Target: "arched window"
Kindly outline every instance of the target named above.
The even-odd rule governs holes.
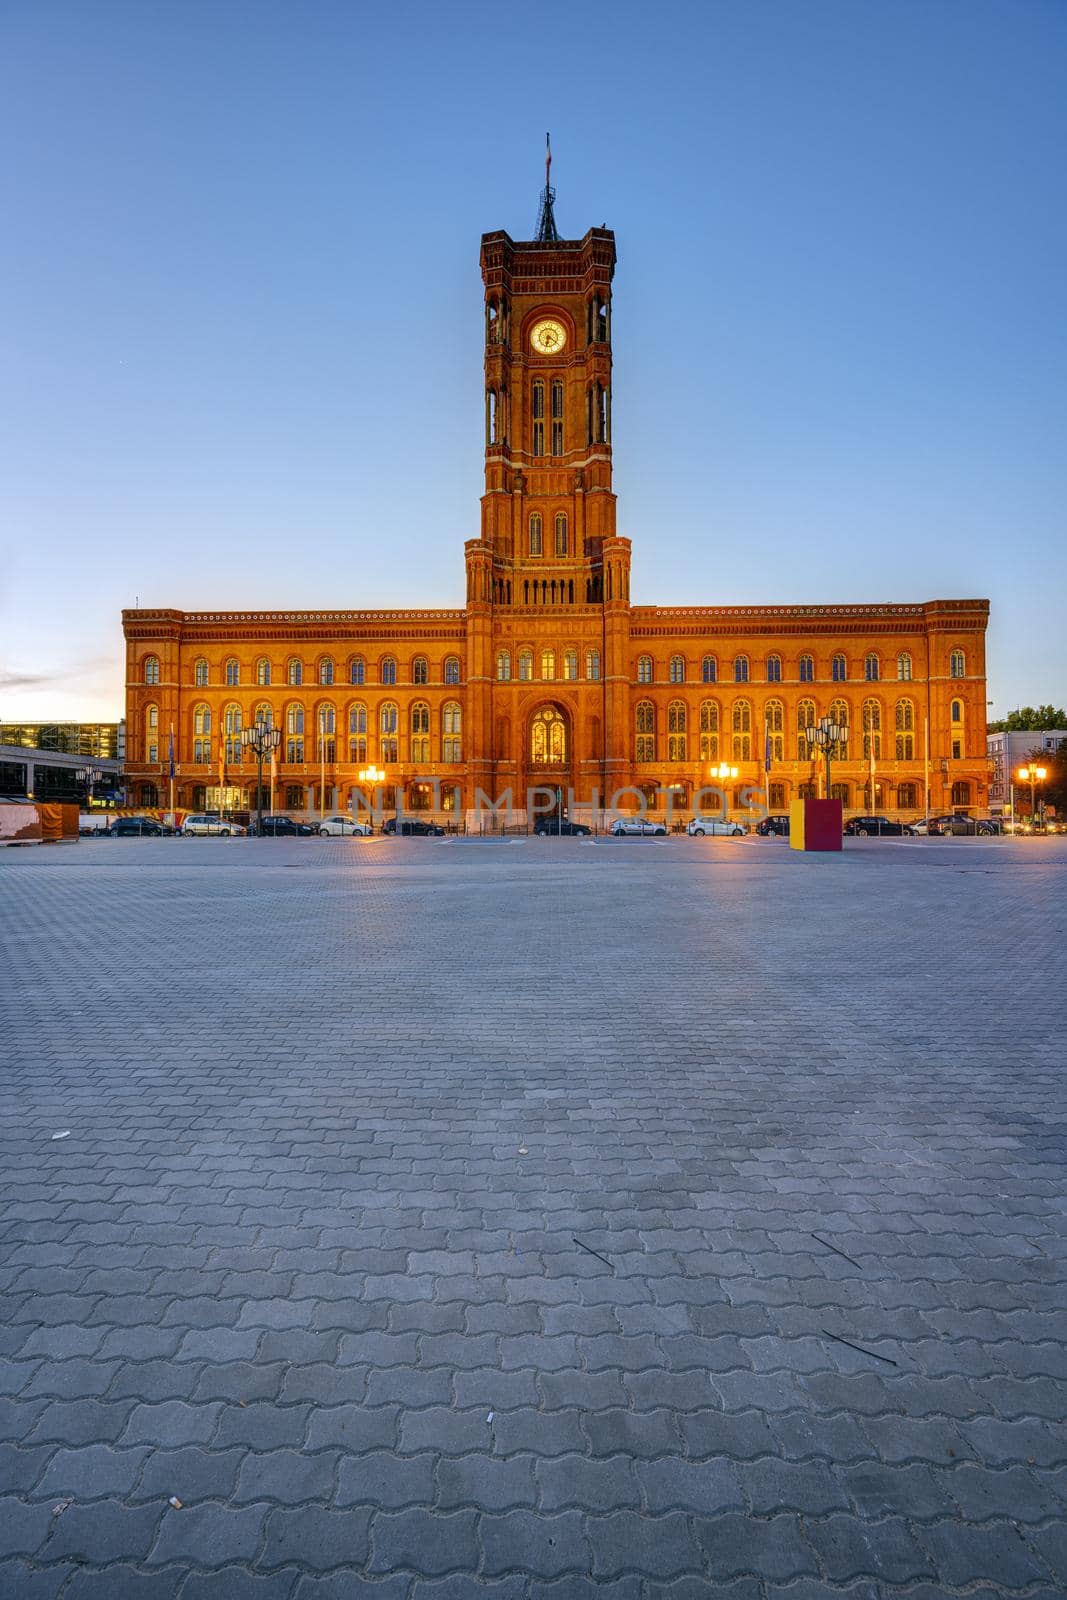
[[[686,670],[684,657],[677,655],[670,657],[669,666],[669,681],[676,684],[685,682],[686,676]]]
[[[578,655],[576,650],[572,648],[565,651],[563,659],[564,671],[563,675],[566,680],[576,680],[578,676]]]
[[[430,706],[423,702],[416,702],[410,709],[410,758],[412,762],[426,764],[430,758]]]
[[[809,654],[805,653],[800,656],[799,661],[799,681],[809,683],[814,681],[814,658]]]
[[[767,702],[765,709],[765,728],[770,747],[770,757],[773,762],[782,762],[785,758],[784,727],[784,706],[780,700],[775,699]]]
[[[847,681],[847,663],[844,654],[839,653],[832,655],[831,666],[831,677],[833,682],[842,682]]]
[[[425,686],[428,682],[428,663],[426,657],[418,656],[413,659],[411,666],[411,680],[413,684]]]
[[[963,702],[959,699],[953,699],[951,703],[951,720],[954,725],[961,724],[963,720]]]
[[[915,720],[914,703],[909,699],[902,699],[897,701],[894,714],[895,736],[895,755],[897,760],[914,760],[914,734]]]
[[[225,684],[228,686],[238,686],[240,682],[240,676],[239,663],[236,658],[229,658],[225,664]]]
[[[766,670],[766,682],[781,682],[782,668],[781,657],[775,653],[767,657]]]
[[[953,759],[959,759],[963,757],[964,741],[964,711],[963,702],[959,699],[953,699],[950,706],[951,722],[951,754]]]
[[[962,650],[956,649],[951,652],[950,659],[950,676],[953,678],[961,678],[965,676],[965,656]]]
[[[748,682],[750,676],[749,661],[746,655],[738,655],[734,661],[734,681],[738,683]]]
[[[871,682],[879,681],[880,675],[880,662],[877,654],[872,652],[865,655],[864,666],[864,676],[866,681]]]
[[[460,681],[460,663],[458,657],[450,656],[444,660],[443,673],[444,683],[449,686],[457,686]]]
[[[261,702],[255,706],[253,716],[253,723],[270,729],[273,725],[273,709],[267,702]]]
[[[560,712],[555,707],[546,707],[536,713],[530,725],[530,758],[534,765],[562,765],[566,759],[566,724]]]
[[[684,702],[676,700],[671,702],[668,708],[668,760],[674,762],[687,760],[687,711]]]
[[[145,709],[144,723],[145,731],[145,760],[154,764],[159,759],[158,742],[159,707],[155,704],[149,704]]]
[[[241,762],[243,752],[240,737],[242,722],[241,708],[235,703],[228,703],[224,709],[225,759],[228,764]]]
[[[638,658],[637,665],[637,683],[647,684],[653,682],[653,662],[651,656],[643,655]]]
[[[971,786],[968,780],[958,780],[952,784],[952,807],[969,807],[971,803]]]
[[[702,682],[706,684],[717,683],[717,659],[712,655],[703,656],[701,674]]]
[[[528,648],[523,648],[519,654],[519,680],[528,681],[533,678],[533,652]]]
[[[364,658],[360,656],[353,656],[349,662],[349,683],[355,685],[361,685],[365,684],[366,671]]]
[[[739,700],[734,703],[732,711],[732,748],[733,760],[751,760],[751,704],[746,700]]]
[[[806,729],[815,725],[817,720],[815,702],[809,699],[805,699],[798,702],[797,713],[797,759],[803,762],[812,759],[816,753],[814,748],[809,745],[806,735]]]
[[[355,763],[365,763],[367,759],[367,706],[361,702],[355,702],[350,705],[348,715],[349,749],[349,761]]]
[[[209,683],[208,668],[208,663],[206,659],[200,658],[195,662],[194,669],[194,684],[201,687],[205,686]]]
[[[291,763],[301,763],[304,759],[304,707],[298,703],[292,703],[286,709],[286,762]]]
[[[552,382],[551,397],[551,455],[560,456],[564,451],[563,427],[564,405],[564,390],[562,381],[556,380]]]
[[[269,686],[271,682],[271,665],[268,658],[259,658],[256,662],[254,672],[254,680],[257,686]]]
[[[543,552],[543,525],[541,513],[532,513],[529,519],[529,554],[533,557],[540,557]]]
[[[459,763],[462,758],[461,722],[462,714],[460,705],[456,702],[449,702],[444,705],[442,713],[442,760],[447,763]]]
[[[635,758],[637,762],[652,762],[655,758],[655,708],[651,701],[643,701],[638,703],[635,709],[635,727],[636,731]]]
[[[840,800],[845,808],[849,808],[850,804],[850,785],[846,782],[835,782],[831,784],[830,793],[830,798]]]
[[[913,666],[911,653],[903,651],[898,654],[897,661],[897,676],[899,681],[911,681],[913,674]]]
[[[327,655],[320,659],[318,666],[318,681],[320,685],[333,685],[335,676],[335,667],[333,659]]]
[[[379,759],[383,762],[396,764],[398,757],[398,709],[395,703],[387,701],[380,704],[378,717],[379,733]]]
[[[542,679],[550,680],[555,678],[555,651],[549,648],[542,650],[540,658],[540,675]]]
[[[503,649],[497,652],[496,661],[496,674],[498,681],[509,681],[511,677],[511,656],[509,650]]]
[[[210,707],[203,702],[194,707],[193,718],[193,759],[196,764],[208,764],[211,759],[211,738],[212,716]]]
[[[717,701],[706,700],[701,703],[700,712],[700,761],[717,761],[719,757],[719,740],[720,710]]]
[[[555,532],[555,555],[564,557],[568,552],[568,529],[567,518],[564,513],[558,513],[555,518],[554,528]]]
[[[881,736],[882,726],[882,714],[880,702],[873,699],[865,699],[861,711],[863,734],[863,759],[869,760],[873,744],[873,753],[876,760],[881,758],[882,750]]]
[[[848,703],[841,699],[836,699],[831,702],[830,709],[831,720],[840,724],[848,729],[850,720]],[[844,759],[848,753],[848,739],[831,746],[831,755],[833,759]]]
[[[545,397],[544,383],[540,380],[535,380],[532,387],[531,415],[532,419],[532,455],[541,457],[544,453],[544,431]]]
[[[297,658],[290,658],[287,664],[287,669],[286,678],[289,685],[297,686],[302,684],[302,664]]]
[[[914,809],[917,804],[917,791],[915,783],[907,782],[897,785],[897,805],[899,809]]]
[[[395,658],[388,656],[381,659],[380,670],[380,682],[384,685],[395,685],[397,681],[397,666]]]
[[[600,680],[600,653],[598,649],[592,648],[586,651],[586,678],[591,681]]]
[[[318,708],[316,718],[316,731],[318,743],[317,758],[321,761],[332,762],[336,761],[336,716],[335,707],[327,702]]]
[[[160,677],[160,665],[158,657],[154,655],[148,655],[144,661],[144,677],[143,681],[147,684],[155,685],[159,683]]]

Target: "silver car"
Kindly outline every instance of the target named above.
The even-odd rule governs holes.
[[[665,825],[647,818],[634,817],[616,819],[612,824],[609,831],[614,837],[637,836],[666,836],[667,831]]]
[[[692,837],[719,836],[744,837],[746,830],[742,824],[732,821],[709,817],[697,816],[690,820],[686,831]]]
[[[355,836],[368,838],[373,832],[372,823],[356,821],[350,816],[338,814],[324,819],[320,822],[318,830],[320,836],[327,837]]]
[[[183,835],[198,836],[242,836],[247,832],[244,827],[216,814],[188,814],[182,824],[181,831]]]

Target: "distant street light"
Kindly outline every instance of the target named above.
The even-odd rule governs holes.
[[[815,724],[810,725],[803,731],[809,747],[814,746],[823,751],[825,762],[825,797],[830,798],[831,755],[833,748],[846,745],[848,737],[848,728],[846,723],[840,722],[828,716],[824,716]]]
[[[1044,782],[1047,776],[1047,769],[1032,760],[1025,765],[1020,767],[1017,775],[1021,783],[1029,781],[1031,792],[1031,825],[1036,821],[1036,784]]]
[[[385,771],[372,764],[360,771],[357,775],[359,783],[365,788],[369,786],[375,788],[383,784],[386,777]],[[396,828],[398,837],[400,833],[400,821],[399,802],[398,800]]]
[[[84,783],[86,791],[85,800],[87,812],[91,807],[94,786],[101,776],[101,770],[90,763],[77,770],[77,778]]]
[[[264,759],[278,749],[281,741],[281,730],[266,722],[262,718],[258,718],[252,726],[242,728],[240,732],[240,741],[243,747],[252,749],[257,761],[257,837],[261,837],[263,833],[262,781]]]

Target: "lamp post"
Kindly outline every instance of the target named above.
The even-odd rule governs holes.
[[[363,787],[371,786],[375,788],[384,782],[386,775],[384,771],[372,764],[357,773],[358,780]]]
[[[737,766],[723,761],[717,766],[709,766],[709,779],[716,780],[721,784],[737,779],[739,770]],[[729,804],[724,789],[723,799],[722,821],[727,822],[729,815]]]
[[[279,747],[281,740],[281,730],[267,723],[260,718],[252,726],[242,728],[240,732],[240,740],[243,747],[252,749],[257,761],[257,836],[262,836],[263,830],[262,788],[263,764],[265,757],[272,754]]]
[[[101,775],[101,770],[90,763],[77,770],[77,777],[85,784],[86,794],[85,798],[87,812],[91,807],[93,788]]]
[[[1025,782],[1029,781],[1031,794],[1031,827],[1036,823],[1036,784],[1044,782],[1047,776],[1047,769],[1031,760],[1025,765],[1020,767],[1017,774],[1020,782]]]
[[[825,798],[830,798],[831,753],[834,747],[846,745],[848,737],[848,728],[846,723],[836,721],[828,716],[822,716],[816,724],[809,725],[804,731],[807,744],[822,749],[825,762]]]

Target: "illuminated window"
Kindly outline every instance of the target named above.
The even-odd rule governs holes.
[[[540,677],[545,680],[551,680],[555,678],[555,652],[551,649],[545,649],[541,651],[540,664]]]
[[[229,764],[241,762],[243,750],[240,739],[240,733],[242,725],[242,716],[240,707],[234,703],[229,703],[224,709],[225,761]]]
[[[396,764],[398,758],[398,708],[394,702],[383,702],[379,709],[379,759],[384,762]]]
[[[562,381],[553,381],[551,395],[552,417],[551,442],[551,452],[553,456],[559,456],[563,454],[564,445],[563,440],[563,419],[564,393]]]
[[[706,700],[701,703],[700,712],[700,757],[702,761],[715,761],[719,759],[719,743],[720,709],[716,701]]]
[[[555,516],[555,554],[562,557],[568,553],[568,529],[567,518],[565,514],[561,513]]]
[[[802,654],[799,660],[799,680],[802,682],[814,682],[814,658],[809,654]]]
[[[196,661],[194,668],[194,684],[197,686],[206,686],[209,680],[208,673],[208,664],[206,660],[202,658]]]
[[[455,702],[448,702],[442,709],[442,760],[447,763],[459,763],[462,758],[461,724],[462,714],[460,705]]]
[[[159,713],[158,706],[150,703],[145,709],[145,744],[146,752],[145,759],[152,764],[158,760],[158,729]]]
[[[674,762],[687,760],[687,709],[682,701],[672,701],[668,708],[668,760]]]
[[[564,652],[563,663],[563,675],[565,680],[576,680],[578,676],[578,659],[577,650],[569,649]]]
[[[849,708],[846,702],[838,698],[830,703],[830,717],[832,721],[842,725],[847,730],[850,723]],[[848,740],[846,739],[835,744],[830,747],[832,759],[844,759],[848,753]]]
[[[914,734],[915,716],[913,703],[909,698],[897,701],[894,714],[895,736],[895,754],[897,760],[914,760]]]
[[[355,702],[349,708],[348,720],[349,738],[349,761],[365,763],[367,759],[367,706],[361,702]]]
[[[768,702],[765,708],[765,730],[769,740],[771,761],[782,762],[785,758],[784,729],[784,708],[782,702],[776,699]]]
[[[194,741],[193,739],[194,763],[205,764],[211,760],[211,740],[212,716],[210,707],[202,702],[194,708],[193,719]]]
[[[295,702],[286,708],[286,762],[297,763],[304,761],[304,707]]]
[[[539,513],[533,513],[529,520],[529,554],[534,557],[540,557],[543,552],[543,527],[542,518]]]
[[[751,724],[752,716],[750,703],[746,700],[737,700],[732,708],[732,752],[734,760],[751,760]]]
[[[873,751],[875,759],[879,759],[882,753],[881,742],[882,716],[880,703],[873,699],[868,699],[863,702],[861,714],[863,733],[863,758],[869,760],[873,742]]]
[[[496,674],[498,681],[509,681],[511,677],[511,655],[507,649],[498,651],[496,659]]]
[[[600,651],[594,648],[586,651],[586,679],[591,680],[600,680]]]
[[[523,681],[531,680],[533,675],[533,655],[531,649],[522,649],[519,654],[519,679]]]
[[[542,381],[536,380],[532,388],[532,452],[533,456],[542,456],[544,452],[544,430],[545,396],[544,385]]]
[[[537,713],[533,719],[530,730],[530,756],[534,765],[562,765],[566,759],[566,725],[562,716],[554,707],[546,707]]]
[[[160,667],[158,656],[150,655],[144,660],[144,683],[153,685],[159,683]]]
[[[636,731],[635,758],[637,762],[652,762],[655,758],[655,709],[652,702],[644,701],[638,703],[635,709],[635,727]]]
[[[412,762],[426,764],[430,758],[430,709],[427,703],[417,702],[411,707],[410,718],[410,758]]]
[[[336,716],[335,707],[331,704],[326,704],[319,707],[316,719],[316,731],[318,739],[318,757],[320,761],[334,762],[336,758]]]
[[[637,681],[640,683],[651,683],[653,680],[653,662],[651,656],[643,655],[638,658],[637,665]]]
[[[703,657],[701,675],[703,684],[712,684],[717,682],[717,660],[713,655]]]

